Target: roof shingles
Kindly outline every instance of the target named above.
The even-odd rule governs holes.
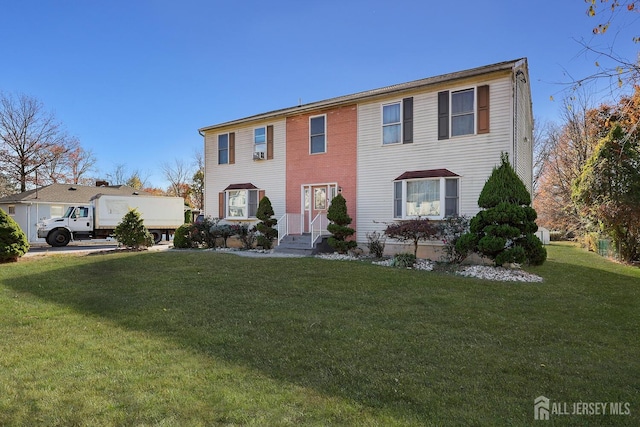
[[[119,195],[131,195],[135,194],[144,195],[149,195],[149,193],[124,185],[100,187],[92,186],[85,186],[69,184],[52,184],[40,188],[0,198],[0,203],[27,203],[32,202],[55,203],[88,203],[92,198],[98,194]]]

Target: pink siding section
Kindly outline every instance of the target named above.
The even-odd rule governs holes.
[[[314,113],[288,117],[286,124],[286,208],[288,213],[301,213],[301,186],[310,184],[335,183],[342,188],[342,195],[346,199],[348,211],[353,220],[352,227],[356,225],[356,184],[357,152],[357,104],[332,109]],[[309,119],[322,114],[326,115],[326,153],[310,154]]]

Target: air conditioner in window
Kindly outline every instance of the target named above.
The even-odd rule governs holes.
[[[254,160],[264,160],[265,158],[265,153],[260,151],[256,151],[258,152],[254,152],[253,157]]]

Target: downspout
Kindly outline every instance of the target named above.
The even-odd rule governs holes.
[[[514,157],[512,161],[514,169],[517,171],[518,151],[518,140],[519,136],[518,131],[518,122],[519,118],[518,113],[519,96],[518,92],[519,82],[519,77],[522,77],[523,81],[526,82],[526,78],[523,71],[519,69],[516,71],[514,85],[515,83],[514,108],[514,113],[513,136],[513,157]]]
[[[206,175],[207,177],[206,168],[207,163],[206,158],[206,140],[205,135],[199,128],[198,131],[199,135],[203,138],[203,157],[204,165],[203,163],[204,170],[203,183],[203,187],[202,192],[203,190],[202,201],[202,207],[201,212],[204,216],[205,215],[207,214],[205,208],[206,203],[204,202],[207,200],[206,193],[206,189],[207,185],[206,184]]]

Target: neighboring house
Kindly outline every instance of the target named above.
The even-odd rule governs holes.
[[[124,185],[112,186],[84,186],[72,184],[52,184],[40,188],[0,198],[0,207],[6,212],[18,223],[31,243],[46,241],[37,237],[37,223],[44,219],[63,216],[69,206],[80,204],[89,204],[91,199],[98,194],[118,195],[149,194]]]
[[[331,199],[339,192],[345,197],[358,243],[364,247],[367,233],[384,230],[387,223],[420,216],[436,221],[453,214],[473,216],[479,211],[477,201],[480,192],[495,165],[499,164],[501,151],[508,153],[511,163],[530,191],[532,184],[532,137],[533,120],[527,61],[519,59],[265,113],[200,129],[205,141],[205,213],[228,221],[254,221],[258,202],[263,195],[269,196],[279,223],[280,235],[307,233],[326,227],[326,210]],[[403,249],[387,240],[389,253]]]

